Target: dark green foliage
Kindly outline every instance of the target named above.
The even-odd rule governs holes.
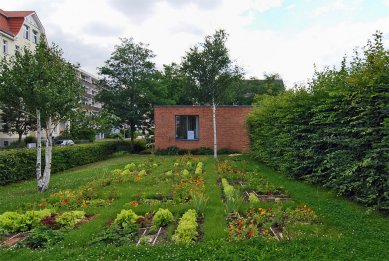
[[[117,246],[126,245],[130,245],[134,243],[135,238],[137,235],[140,225],[135,223],[133,224],[130,223],[123,227],[122,227],[118,225],[114,225],[111,227],[107,227],[94,238],[91,243],[93,244],[100,243],[113,244]]]
[[[210,148],[205,147],[201,147],[198,149],[194,149],[190,150],[180,149],[175,146],[171,146],[173,147],[168,147],[167,149],[155,151],[157,155],[182,155],[186,154],[197,155],[212,155],[214,151]],[[224,148],[223,148],[218,150],[218,154],[229,154],[240,153],[237,151],[232,150]]]
[[[53,173],[59,172],[71,168],[106,159],[108,157],[114,153],[120,151],[124,151],[131,152],[131,147],[130,142],[124,141],[106,141],[108,142],[103,142],[64,147],[55,147],[53,150],[53,160],[52,169]],[[35,177],[35,169],[36,151],[25,149],[19,149],[15,150],[0,151],[0,185],[3,185]],[[136,141],[134,145],[134,152],[137,153],[145,149],[145,141]]]
[[[26,144],[31,143],[36,143],[37,142],[35,137],[33,136],[28,136],[24,139],[24,143]]]
[[[377,33],[373,42],[369,41],[364,50],[363,57],[359,57],[357,53],[348,66],[344,60],[340,69],[326,69],[322,72],[316,72],[312,81],[309,85],[309,89],[299,89],[285,92],[277,96],[262,96],[257,99],[258,106],[249,117],[248,122],[252,148],[256,158],[272,166],[297,178],[320,184],[334,189],[340,194],[354,199],[359,202],[385,210],[389,210],[389,150],[388,146],[389,114],[389,52],[384,49],[381,34]]]
[[[26,246],[34,249],[46,247],[50,245],[54,245],[64,239],[64,232],[61,230],[53,230],[49,228],[43,227],[37,227],[29,232],[27,238],[23,241],[21,242],[21,246]]]
[[[283,81],[278,74],[269,75],[265,74],[264,76],[265,80],[261,80],[254,78],[247,80],[243,80],[236,83],[234,87],[235,93],[232,103],[238,105],[251,105],[254,101],[255,95],[264,95],[264,94],[268,95],[275,96],[285,91],[285,87]]]

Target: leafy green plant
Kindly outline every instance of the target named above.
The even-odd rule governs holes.
[[[22,246],[26,246],[34,249],[39,248],[41,248],[54,245],[64,239],[64,231],[62,230],[53,230],[49,228],[45,227],[37,227],[30,231],[26,239],[20,243]]]
[[[180,220],[176,230],[172,238],[173,241],[178,244],[188,244],[196,240],[198,236],[198,234],[197,230],[198,224],[196,220],[197,218],[196,210],[190,209],[188,211],[184,213]]]
[[[174,221],[174,217],[172,213],[167,209],[165,209],[159,208],[159,209],[155,214],[153,217],[152,222],[153,227],[157,228],[158,227],[165,226]]]
[[[85,218],[85,212],[83,211],[68,211],[70,212],[65,212],[60,215],[56,218],[56,222],[62,226],[72,228],[83,219]]]
[[[26,225],[30,228],[32,228],[40,225],[43,218],[51,216],[56,211],[53,209],[44,209],[42,210],[34,211],[29,211],[25,212],[25,219]]]
[[[100,232],[91,242],[91,244],[93,244],[101,242],[108,244],[113,244],[117,246],[123,245],[127,245],[132,244],[137,234],[137,232],[139,228],[139,224],[133,223],[134,224],[128,223],[123,227],[116,224],[110,227],[107,227]]]
[[[249,200],[250,204],[254,204],[260,202],[260,201],[257,196],[253,193],[250,193],[249,196]]]
[[[133,210],[129,209],[130,210],[123,210],[119,213],[114,221],[114,224],[117,224],[119,227],[124,228],[129,225],[136,223],[136,221],[142,216],[138,216]]]
[[[24,231],[28,228],[26,224],[25,216],[26,215],[15,212],[6,212],[1,215],[0,216],[0,228],[8,232],[9,233],[20,231]]]

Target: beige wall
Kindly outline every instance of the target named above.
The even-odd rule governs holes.
[[[40,30],[34,18],[34,15],[30,15],[25,18],[24,24],[29,26],[29,39],[24,39],[24,26],[23,24],[18,34],[14,37],[9,36],[4,33],[0,33],[0,59],[7,57],[12,57],[15,53],[16,46],[19,46],[21,51],[26,47],[30,49],[30,50],[34,50],[36,45],[33,41],[33,30],[39,32],[38,38],[43,32],[43,30]],[[18,135],[9,135],[0,131],[0,146],[4,146],[4,141],[8,141],[9,144],[18,139]],[[6,54],[3,53],[3,40],[6,40],[8,43],[8,53]],[[27,134],[35,136],[35,133],[31,133]],[[0,122],[1,124],[1,117]]]

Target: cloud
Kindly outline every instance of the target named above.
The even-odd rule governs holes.
[[[141,24],[155,13],[158,8],[158,4],[167,4],[174,8],[181,8],[188,5],[193,5],[201,9],[207,10],[216,8],[221,2],[221,0],[211,0],[213,1],[205,0],[191,0],[187,1],[179,0],[157,0],[153,1],[143,0],[110,0],[110,2],[114,8],[123,13],[134,23]]]
[[[262,77],[263,72],[276,72],[281,74],[289,87],[296,82],[304,81],[312,76],[314,63],[320,68],[326,65],[337,65],[345,53],[350,54],[354,47],[365,45],[367,40],[378,29],[385,33],[385,46],[389,47],[389,15],[383,11],[387,2],[375,3],[346,0],[332,0],[320,6],[317,1],[302,0],[298,1],[265,0],[219,0],[215,1],[207,0],[145,0],[141,1],[115,0],[41,0],[13,0],[2,3],[2,10],[35,10],[44,26],[49,40],[57,43],[62,47],[65,57],[74,63],[78,62],[89,72],[96,73],[96,67],[101,67],[108,58],[121,37],[133,37],[136,42],[146,42],[156,55],[155,61],[158,67],[173,62],[179,62],[187,50],[198,42],[202,42],[205,36],[214,33],[216,29],[225,29],[230,36],[227,45],[233,58],[246,70],[248,76]],[[371,8],[362,18],[360,13],[365,11],[366,4]],[[265,25],[278,24],[271,28]],[[320,16],[314,18],[314,11]]]
[[[99,67],[103,65],[104,59],[108,58],[112,50],[107,49],[106,47],[97,45],[92,43],[88,44],[78,40],[70,37],[59,28],[55,28],[54,33],[50,35],[50,40],[56,43],[60,43],[60,47],[64,54],[64,58],[70,62],[74,64],[80,64],[82,68],[91,73],[96,75],[96,66],[98,65]]]
[[[83,32],[90,35],[105,37],[106,36],[117,36],[122,34],[123,32],[123,28],[105,23],[99,22],[94,22],[96,23],[91,23],[84,26],[83,28]]]

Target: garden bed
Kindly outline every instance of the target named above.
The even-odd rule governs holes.
[[[251,192],[245,191],[243,195],[245,201],[248,202],[249,202],[249,198],[251,193],[255,195],[260,201],[265,202],[281,202],[286,201],[291,199],[292,198],[288,195],[280,194],[261,194],[258,192],[253,191]]]

